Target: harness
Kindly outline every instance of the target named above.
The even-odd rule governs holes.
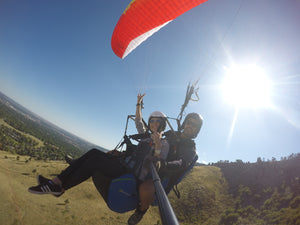
[[[133,144],[131,140],[141,141],[150,137],[149,134],[138,134],[129,136],[125,135],[122,142],[119,146],[121,149],[126,143],[126,150],[121,152],[116,150],[116,157],[128,165],[124,166],[133,165],[128,167],[129,172],[126,174],[117,178],[110,178],[106,177],[101,173],[95,173],[92,177],[94,183],[97,189],[102,196],[109,208],[113,211],[121,213],[127,212],[135,209],[139,202],[139,197],[137,188],[140,182],[139,179],[140,172],[145,159],[142,159],[144,153],[146,154],[147,150],[151,149],[153,142],[144,141],[140,146]],[[169,175],[161,178],[161,183],[167,195],[172,189],[178,198],[180,198],[180,192],[178,189],[177,184],[190,172],[198,158],[197,154],[192,163],[188,167],[183,170],[178,171],[174,171],[173,177]],[[176,134],[170,144],[171,150],[175,154],[178,149],[176,143],[177,138]],[[170,133],[166,132],[166,139],[171,139]],[[152,205],[157,205],[156,200]],[[128,158],[128,162],[124,161]]]
[[[132,145],[128,153],[128,150],[125,151],[126,156],[121,158],[120,160],[123,165],[127,168],[129,172],[133,174],[136,178],[140,180],[144,180],[144,179],[147,174],[144,174],[147,172],[145,168],[145,165],[147,158],[153,154],[153,142],[150,138],[146,138],[139,142],[139,144],[132,151]]]

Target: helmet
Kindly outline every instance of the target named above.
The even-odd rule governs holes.
[[[161,118],[162,120],[161,124],[160,125],[158,130],[159,132],[165,130],[166,126],[166,122],[167,116],[163,113],[159,111],[155,111],[151,113],[148,120],[148,127],[150,123],[150,120],[153,118]]]
[[[203,117],[197,113],[189,113],[185,118],[184,122],[182,123],[181,130],[184,129],[185,124],[188,119],[192,118],[196,120],[197,122],[197,129],[198,127],[196,134],[195,133],[194,138],[197,137],[198,134],[202,126],[203,122]]]

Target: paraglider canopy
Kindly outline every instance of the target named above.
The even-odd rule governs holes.
[[[123,13],[118,22],[113,32],[111,43],[112,48],[115,54],[121,58],[124,58],[139,45],[149,37],[156,32],[161,28],[166,25],[180,15],[206,1],[208,0],[138,0],[132,0]]]

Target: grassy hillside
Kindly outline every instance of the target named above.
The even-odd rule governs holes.
[[[22,156],[14,155],[0,150],[0,190],[2,194],[0,197],[0,202],[5,203],[0,205],[0,224],[11,225],[15,224],[30,225],[71,224],[75,225],[112,224],[126,224],[128,218],[132,212],[121,214],[113,212],[108,208],[93,184],[91,180],[87,181],[68,191],[59,198],[47,195],[34,195],[27,192],[28,187],[36,184],[36,174],[42,174],[48,177],[52,177],[66,167],[66,163],[59,161],[43,161],[31,159],[27,156]],[[218,224],[221,214],[227,207],[232,205],[226,191],[227,186],[218,167],[195,167],[191,174],[185,178],[183,182],[178,185],[181,195],[179,200],[172,191],[169,196],[171,203],[177,216],[181,224]],[[158,209],[157,207],[151,207],[140,224],[148,225],[161,224]]]
[[[34,145],[38,148],[45,147],[44,142],[37,138],[29,134],[22,132],[21,132],[17,130],[13,127],[9,125],[9,124],[5,122],[3,118],[0,118],[0,128],[2,124],[2,126],[7,128],[8,129],[21,134],[23,136],[27,138],[32,140],[32,142],[36,144]]]
[[[40,159],[63,159],[65,154],[69,154],[77,156],[90,149],[95,147],[103,151],[107,151],[99,146],[90,143],[62,129],[33,113],[4,95],[0,91],[0,149],[13,153],[23,155],[28,155]]]
[[[300,210],[299,155],[286,161],[260,163],[264,170],[248,164],[241,167],[241,162],[222,164],[221,168],[213,166],[196,166],[192,171],[178,186],[182,197],[178,199],[172,191],[169,195],[170,201],[181,225],[191,225],[195,224],[210,225],[300,225]],[[36,184],[36,174],[42,174],[48,177],[53,177],[68,165],[62,161],[47,161],[31,159],[27,156],[19,156],[8,152],[0,151],[0,203],[0,224],[11,225],[35,225],[70,224],[74,225],[113,224],[127,224],[127,219],[133,212],[121,214],[113,212],[108,208],[93,184],[91,179],[68,191],[59,198],[48,195],[34,195],[27,192],[27,188]],[[161,224],[158,207],[151,207],[140,224],[149,225]],[[293,176],[288,176],[285,180],[277,174],[278,170],[281,174],[279,167],[283,172],[286,167]],[[257,179],[258,175],[262,171],[266,171],[267,176]],[[269,164],[275,172],[274,176],[268,169]],[[282,163],[288,164],[285,168]]]
[[[26,225],[41,225],[66,224],[78,225],[109,224],[113,225],[120,224],[126,224],[128,218],[132,212],[121,214],[113,212],[108,208],[93,184],[91,179],[70,190],[59,198],[48,195],[43,196],[30,194],[27,190],[31,185],[36,185],[36,174],[42,174],[48,177],[53,176],[67,166],[63,161],[51,161],[47,162],[41,161],[31,160],[26,163],[29,157],[13,155],[7,152],[0,151],[0,189],[1,193],[0,198],[0,224],[7,225],[15,225],[19,224]],[[152,207],[143,220],[141,224],[157,224],[159,216],[157,207]]]
[[[220,168],[209,166],[196,166],[193,170],[178,186],[182,197],[179,200],[172,191],[169,195],[169,198],[171,203],[181,225],[195,224],[208,225],[218,224],[221,219],[221,214],[228,208],[233,206],[233,202],[227,192],[227,188],[228,186],[226,180],[222,176]]]

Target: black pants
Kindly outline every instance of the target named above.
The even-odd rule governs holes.
[[[62,187],[66,190],[77,185],[91,177],[96,172],[101,172],[105,176],[111,178],[115,178],[125,174],[129,171],[121,164],[119,158],[116,157],[96,149],[92,149],[74,161],[71,165],[61,172],[58,176],[62,183]]]

